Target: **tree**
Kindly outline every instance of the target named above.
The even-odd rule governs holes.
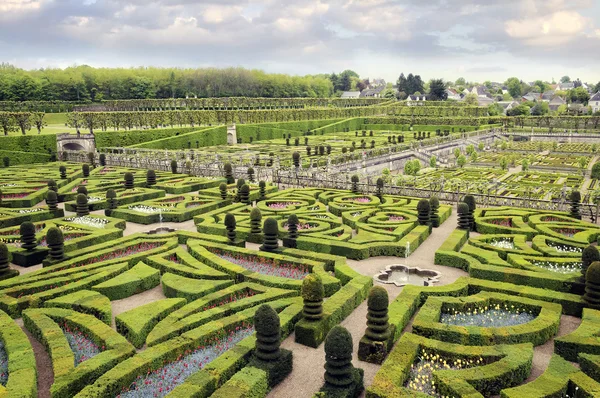
[[[419,75],[413,75],[411,72],[405,79],[404,74],[401,74],[398,80],[398,91],[406,93],[408,95],[412,95],[416,93],[420,93],[424,92],[424,85],[422,80]]]
[[[506,156],[502,156],[499,161],[500,168],[503,170],[507,170],[508,168],[508,160]]]
[[[502,106],[497,103],[493,103],[488,106],[488,115],[491,116],[498,116],[503,115],[504,111],[504,107],[503,109]]]
[[[530,108],[526,105],[522,104],[507,111],[507,116],[526,116],[530,114]]]
[[[582,87],[578,87],[571,90],[568,93],[568,100],[572,103],[580,103],[584,105],[587,105],[589,101],[590,97],[590,96],[587,90]]]
[[[466,163],[466,157],[464,155],[460,155],[457,159],[457,164],[461,169]]]
[[[477,95],[473,93],[469,93],[471,94],[467,94],[464,98],[464,101],[465,105],[470,106],[476,106],[479,104]]]
[[[515,77],[510,77],[505,83],[505,84],[508,88],[509,93],[513,98],[517,98],[521,97],[522,93],[522,87],[520,79],[519,79]]]
[[[431,79],[429,85],[429,95],[430,95],[429,99],[433,101],[442,101],[447,99],[447,95],[445,83],[444,83],[443,79]]]
[[[358,356],[361,360],[374,363],[382,363],[387,356],[389,347],[388,340],[391,334],[392,329],[388,322],[388,313],[389,299],[387,291],[382,286],[375,286],[370,289],[368,297],[368,302],[367,329],[359,344]]]
[[[432,168],[436,168],[437,166],[437,159],[435,155],[434,155],[430,158],[429,162],[429,166]]]
[[[523,158],[521,162],[522,170],[523,171],[527,171],[529,168],[529,160],[527,158]]]
[[[45,114],[44,112],[33,112],[31,115],[31,121],[36,128],[38,132],[38,134],[41,134],[42,129],[46,126],[47,126],[47,122],[44,120]]]
[[[571,81],[570,77],[566,75],[566,76],[561,77],[560,82],[563,83],[570,83]]]
[[[540,116],[548,114],[550,111],[549,106],[547,102],[537,102],[534,106],[530,111],[532,116]]]

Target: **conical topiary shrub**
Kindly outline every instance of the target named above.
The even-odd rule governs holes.
[[[59,167],[60,178],[62,179],[66,179],[67,177],[66,170],[66,166],[62,165],[60,166]]]
[[[582,277],[585,278],[586,276],[587,270],[592,263],[600,260],[600,253],[596,247],[597,246],[589,245],[582,252]]]
[[[247,174],[249,182],[254,182],[254,174],[255,172],[253,168],[251,167],[250,166],[247,170]]]
[[[325,396],[336,396],[353,398],[359,396],[363,389],[363,376],[364,372],[360,369],[355,368],[352,364],[352,354],[353,348],[352,337],[348,330],[341,326],[337,325],[332,328],[328,334],[325,340],[324,346],[326,358],[325,371],[325,383],[320,391],[325,393]]]
[[[117,208],[118,204],[116,191],[113,189],[108,189],[106,193],[107,209],[105,209],[105,213],[106,217],[111,215],[113,210]]]
[[[301,290],[304,305],[303,308],[303,318],[309,321],[316,321],[322,319],[323,315],[323,307],[322,307],[324,296],[324,288],[321,277],[317,274],[311,273],[304,278]]]
[[[0,242],[0,280],[8,279],[19,275],[19,272],[17,270],[10,268],[10,256],[8,248],[5,243]]]
[[[251,210],[250,217],[250,225],[251,231],[249,231],[253,234],[260,234],[261,232],[261,224],[262,216],[261,211],[257,208],[256,207]]]
[[[227,186],[225,183],[221,183],[219,186],[220,195],[222,200],[226,200],[227,198]]]
[[[278,237],[279,230],[277,220],[273,218],[267,218],[264,223],[263,228],[263,244],[260,248],[260,250],[266,251],[270,252],[275,251],[279,248]]]
[[[56,227],[52,227],[48,229],[46,236],[46,241],[48,245],[49,249],[49,255],[51,260],[56,261],[60,261],[64,259],[64,237],[62,231]]]
[[[299,152],[294,152],[292,155],[293,164],[295,168],[299,168],[300,166],[300,156]]]
[[[578,191],[572,191],[569,198],[570,206],[570,217],[581,220],[580,208],[581,200],[581,193]]]
[[[586,273],[585,284],[585,293],[583,297],[584,301],[588,304],[589,307],[596,309],[600,309],[600,261],[594,261],[588,268]]]
[[[476,201],[474,196],[472,195],[465,195],[464,199],[463,197],[463,202],[467,204],[469,208],[469,223],[470,227],[469,229],[474,231],[475,229],[475,220],[474,215],[476,208]]]
[[[470,221],[469,207],[466,203],[462,202],[460,202],[457,207],[458,219],[458,228],[461,229],[469,231],[471,226]]]
[[[358,186],[359,180],[358,174],[357,176],[356,174],[351,177],[352,188],[352,192],[355,194],[358,194],[359,192]]]
[[[422,199],[418,202],[417,207],[417,213],[418,221],[420,225],[430,225],[430,220],[431,222],[430,215],[430,204],[428,200],[426,199]]]
[[[240,202],[244,204],[249,205],[251,202],[249,196],[249,192],[250,190],[248,185],[244,183],[239,189]]]
[[[382,178],[378,178],[376,182],[376,195],[380,200],[383,204],[383,195],[384,181]]]
[[[149,187],[156,185],[156,172],[153,170],[147,170],[146,177],[146,186]]]
[[[440,223],[439,210],[439,200],[436,196],[432,196],[429,201],[430,205],[430,215],[431,223],[432,227],[436,228],[439,227]]]
[[[266,196],[266,185],[265,181],[260,181],[259,184],[259,200],[264,200]]]
[[[134,177],[132,173],[130,172],[126,172],[124,175],[124,183],[125,189],[133,189],[134,187]]]
[[[82,165],[82,169],[83,177],[85,178],[89,177],[90,172],[90,168],[89,164],[84,164]]]
[[[58,187],[56,182],[52,179],[49,179],[47,183],[49,191],[52,191],[56,193],[58,191]]]
[[[46,195],[46,205],[48,206],[48,210],[51,211],[57,211],[58,207],[57,205],[58,203],[58,199],[57,194],[53,190],[49,190]]]
[[[225,177],[227,180],[227,184],[231,184],[235,182],[235,180],[233,176],[233,172],[232,165],[229,163],[225,163],[224,166],[224,171]]]
[[[171,169],[173,174],[177,174],[178,164],[176,160],[172,160],[170,164]]]
[[[81,217],[89,215],[89,210],[88,199],[86,195],[80,193],[80,194],[77,195],[76,200],[76,213],[78,217]]]
[[[281,333],[281,329],[279,316],[275,310],[267,304],[262,304],[254,315],[254,322],[256,334],[256,347],[249,365],[263,370],[267,373],[268,383],[271,388],[281,382],[292,371],[292,355],[291,351],[280,349]]]
[[[99,164],[102,166],[106,166],[106,155],[103,153],[102,152],[99,156]]]
[[[21,249],[22,248],[28,251],[33,251],[38,245],[35,234],[36,233],[35,229],[35,225],[31,222],[27,221],[28,222],[23,222],[20,226]]]
[[[227,232],[227,237],[229,241],[230,244],[234,244],[236,240],[236,220],[234,215],[230,213],[225,214],[224,222]]]
[[[367,329],[359,344],[359,348],[358,355],[361,360],[373,363],[381,364],[387,356],[392,343],[391,337],[392,329],[388,322],[388,310],[389,300],[387,291],[383,287],[377,286],[370,289],[368,297],[368,302]]]
[[[87,196],[88,195],[88,191],[86,186],[84,185],[79,185],[77,189],[77,194],[82,194]]]
[[[295,214],[291,214],[288,218],[287,223],[287,236],[283,239],[283,243],[285,247],[296,248],[297,244],[298,232],[298,226],[299,222],[298,218]]]

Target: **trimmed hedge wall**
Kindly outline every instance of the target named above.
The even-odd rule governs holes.
[[[171,298],[182,298],[189,302],[195,300],[204,296],[232,285],[235,281],[231,280],[205,280],[195,279],[169,273],[165,273],[162,277],[162,285],[164,296]]]
[[[598,355],[600,354],[600,339],[597,337],[600,330],[600,311],[587,308],[583,310],[582,322],[576,330],[569,334],[555,339],[555,352],[564,358],[573,362],[577,361],[578,354],[583,353]]]
[[[110,300],[105,296],[97,292],[89,290],[81,290],[76,292],[62,296],[56,298],[45,302],[44,305],[47,308],[59,308],[70,309],[87,314],[92,315],[108,325],[112,325],[112,308]]]
[[[9,158],[11,166],[15,165],[26,164],[42,163],[49,162],[53,160],[53,156],[47,153],[28,152],[16,151],[0,150],[0,158],[4,159],[5,157]]]
[[[111,300],[120,300],[153,288],[160,284],[160,275],[159,271],[139,261],[135,266],[123,273],[113,278],[92,287],[92,289],[106,296]]]
[[[220,126],[218,127],[195,129],[194,131],[177,136],[164,138],[129,146],[131,148],[162,149],[188,149],[188,142],[190,142],[192,148],[196,148],[196,141],[198,141],[198,147],[204,147],[218,145],[223,145],[227,143],[227,126]]]
[[[186,127],[182,128],[176,128],[140,130],[103,131],[97,131],[94,133],[96,146],[98,148],[113,147],[127,147],[143,143],[185,134],[198,130],[198,127]]]

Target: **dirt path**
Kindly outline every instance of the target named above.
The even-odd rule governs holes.
[[[457,219],[454,214],[441,226],[433,230],[431,236],[407,259],[395,257],[376,257],[360,261],[348,260],[348,264],[358,272],[364,275],[373,276],[390,264],[406,264],[410,266],[431,269],[441,272],[440,285],[448,284],[454,282],[458,277],[467,276],[467,272],[457,269],[433,265],[435,252],[452,232],[457,224]],[[323,383],[325,356],[323,343],[316,349],[310,348],[294,342],[294,333],[282,343],[282,347],[294,351],[294,364],[292,372],[281,384],[277,386],[269,393],[268,397],[306,397],[311,396],[319,390]],[[365,372],[364,380],[366,387],[370,385],[380,366],[364,362],[358,360],[357,355],[359,341],[366,329],[367,302],[365,301],[358,307],[341,323],[352,335],[354,344],[353,361],[354,366],[362,368]],[[385,284],[374,282],[387,289],[391,301],[395,298],[403,289],[392,284]]]
[[[50,390],[51,386],[54,382],[54,377],[51,359],[43,345],[24,327],[22,318],[14,320],[26,334],[32,346],[36,362],[37,374],[37,380],[38,398],[51,398]]]

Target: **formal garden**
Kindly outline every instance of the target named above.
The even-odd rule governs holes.
[[[583,124],[566,117],[556,121],[486,117],[479,107],[410,106],[365,100],[355,106],[342,101],[191,101],[168,108],[162,103],[115,103],[87,121],[95,111],[70,112],[67,125],[94,131],[95,152],[58,147],[53,133],[0,136],[4,168],[0,168],[0,397],[450,397],[555,398],[600,396],[600,265],[598,216],[600,167],[594,142],[520,141],[516,129],[594,129],[595,118]],[[229,137],[232,122],[238,123],[235,137]]]

